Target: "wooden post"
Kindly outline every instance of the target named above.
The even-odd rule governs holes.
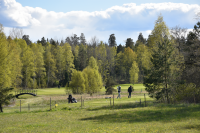
[[[113,107],[114,105],[114,93],[113,95]]]
[[[145,105],[146,108],[146,98],[144,93]]]
[[[50,99],[50,111],[51,109],[51,97]]]
[[[82,107],[82,95],[81,97],[81,109]]]
[[[195,95],[195,91],[194,94],[194,102],[196,105]]]
[[[20,113],[21,111],[21,99],[20,101]]]

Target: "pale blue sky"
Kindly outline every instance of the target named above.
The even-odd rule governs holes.
[[[140,32],[141,32],[146,39],[154,27],[155,21],[161,13],[169,29],[178,25],[181,27],[186,28],[192,30],[194,26],[197,22],[194,18],[196,13],[200,11],[200,0],[176,0],[172,1],[160,0],[150,0],[152,1],[144,0],[72,0],[0,0],[0,22],[4,27],[7,37],[11,28],[16,27],[23,28],[25,34],[30,36],[30,39],[34,42],[43,37],[47,38],[51,38],[60,40],[72,35],[73,34],[77,34],[79,37],[83,32],[88,42],[92,37],[96,36],[100,41],[107,42],[110,34],[115,34],[117,43],[124,45],[127,38],[131,38],[136,41]]]
[[[200,0],[15,0],[20,3],[24,6],[36,7],[40,7],[47,10],[48,11],[62,12],[77,11],[90,11],[88,12],[97,11],[106,10],[106,9],[116,5],[118,6],[122,6],[123,4],[130,3],[135,3],[138,5],[148,3],[154,3],[171,2],[176,3],[195,4],[200,4]]]

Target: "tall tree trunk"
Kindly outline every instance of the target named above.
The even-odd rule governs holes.
[[[49,82],[49,78],[50,66],[50,60],[49,63],[48,76],[47,87],[48,87]]]
[[[40,75],[39,78],[39,88],[41,88],[40,83]]]
[[[3,108],[1,102],[0,105],[0,112],[3,113]]]
[[[26,68],[26,77],[25,88],[26,90],[27,84],[27,66]]]
[[[166,91],[167,101],[169,105],[169,100],[167,87],[167,82],[166,84]]]

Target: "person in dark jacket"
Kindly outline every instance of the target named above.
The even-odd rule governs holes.
[[[133,90],[133,87],[131,85],[128,89],[129,94],[128,98],[131,98],[131,94]]]
[[[68,103],[72,103],[72,95],[70,94],[68,98]]]

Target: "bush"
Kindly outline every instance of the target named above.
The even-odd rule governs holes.
[[[197,103],[198,102],[199,104],[200,100],[200,89],[199,87],[198,89],[194,83],[188,83],[190,84],[184,83],[186,84],[179,85],[176,90],[176,100],[180,102],[181,102]]]
[[[106,94],[109,95],[114,93],[112,92],[117,92],[115,91],[117,90],[112,87],[108,87],[107,89],[106,87]]]
[[[106,83],[105,90],[106,88],[106,93],[107,95],[112,94],[114,94],[112,93],[117,91],[113,88],[116,84],[112,77],[108,77]]]

